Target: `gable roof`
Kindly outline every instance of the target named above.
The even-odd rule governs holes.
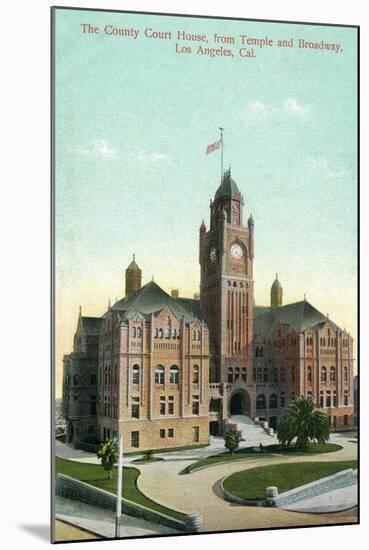
[[[301,332],[307,329],[312,328],[320,324],[328,323],[334,330],[341,330],[337,325],[324,315],[308,302],[304,300],[276,308],[269,308],[267,312],[256,317],[254,321],[254,330],[256,333],[266,337],[270,337],[279,323],[283,324],[288,326],[288,330],[294,330]]]
[[[156,312],[168,307],[179,320],[184,316],[187,322],[195,320],[196,315],[192,314],[189,309],[184,307],[179,300],[174,299],[163,290],[153,281],[151,281],[133,293],[131,295],[120,300],[113,305],[112,309],[125,312],[126,317],[130,315],[135,311],[139,312],[146,315]]]
[[[200,301],[199,299],[195,299],[179,297],[180,298],[176,298],[176,301],[183,307],[193,316],[200,320],[205,320],[205,315],[200,306]]]

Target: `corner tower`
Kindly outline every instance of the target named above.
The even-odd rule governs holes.
[[[217,190],[213,201],[210,202],[210,227],[207,232],[204,222],[200,225],[200,253],[199,257],[201,269],[200,300],[202,309],[205,313],[213,342],[215,354],[215,363],[211,371],[211,381],[228,382],[228,369],[247,368],[247,380],[252,381],[252,350],[254,293],[253,272],[254,244],[254,223],[251,215],[246,226],[243,225],[243,198],[236,183],[231,176],[230,169],[224,175],[221,184]]]
[[[271,287],[271,308],[277,308],[283,305],[283,290],[281,285],[278,279],[278,274],[276,274],[276,277]]]
[[[140,288],[141,288],[142,276],[142,272],[135,260],[135,254],[133,254],[133,259],[127,268],[125,272],[125,294],[127,297]]]

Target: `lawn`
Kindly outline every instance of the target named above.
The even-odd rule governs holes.
[[[260,458],[260,459],[268,457],[272,454],[294,454],[295,456],[299,456],[307,454],[317,454],[321,453],[334,452],[343,448],[339,445],[329,443],[321,444],[313,443],[304,451],[293,446],[284,448],[282,449],[278,444],[265,446],[263,448],[263,452],[255,452],[252,447],[243,448],[238,450],[232,455],[227,451],[198,461],[185,468],[181,473],[190,473],[199,469],[216,464],[237,460],[252,458],[250,459]]]
[[[113,472],[112,479],[108,480],[108,473],[99,465],[76,462],[56,457],[56,474],[61,473],[82,481],[110,492],[116,494],[117,488],[117,467],[114,467]],[[126,499],[184,522],[186,515],[161,505],[147,497],[141,492],[137,486],[137,479],[140,473],[138,469],[124,467],[123,472],[123,495]]]
[[[226,491],[238,497],[248,500],[263,500],[265,497],[265,489],[269,486],[277,486],[280,493],[290,490],[294,488],[349,468],[357,468],[357,460],[349,460],[351,461],[327,462],[315,462],[287,463],[254,468],[235,473],[226,478],[223,485]]]

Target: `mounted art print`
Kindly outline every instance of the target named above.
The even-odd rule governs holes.
[[[358,180],[358,27],[353,26],[53,7],[52,12],[52,95],[54,324],[53,345],[52,539],[57,542],[351,524],[358,523],[358,366],[357,362]]]

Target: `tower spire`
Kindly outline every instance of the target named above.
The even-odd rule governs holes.
[[[127,268],[125,272],[125,293],[126,297],[127,297],[140,288],[141,288],[142,272],[135,260],[135,253],[133,253],[133,258],[131,262]]]
[[[276,308],[282,306],[283,302],[283,290],[281,285],[278,279],[278,273],[276,273],[276,276],[274,281],[271,287],[271,308]]]

